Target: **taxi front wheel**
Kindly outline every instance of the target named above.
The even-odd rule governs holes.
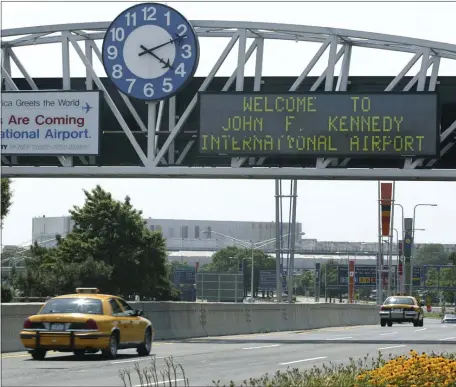
[[[152,345],[152,333],[150,329],[150,328],[146,330],[143,343],[141,343],[137,350],[139,356],[148,356],[150,353]]]
[[[30,351],[30,353],[33,359],[36,360],[44,360],[44,359],[46,355],[47,351],[42,349],[37,349]]]

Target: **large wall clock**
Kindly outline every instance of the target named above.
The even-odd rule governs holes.
[[[197,68],[199,59],[199,45],[197,36],[190,22],[180,13],[167,5],[156,3],[144,3],[130,7],[117,16],[107,29],[102,48],[102,61],[108,77],[122,93],[138,99],[152,102],[169,98],[178,93],[192,78]]]

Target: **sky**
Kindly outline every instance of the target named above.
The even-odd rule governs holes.
[[[119,200],[129,195],[134,205],[143,211],[145,217],[159,218],[254,221],[275,221],[274,181],[128,179],[13,179],[14,198],[11,210],[3,225],[2,245],[28,243],[31,239],[32,216],[64,216],[73,205],[82,205],[84,200],[83,189],[88,190],[99,184]],[[456,3],[287,3],[174,2],[166,2],[191,20],[226,20],[271,22],[320,26],[391,34],[456,44],[456,35],[453,28]],[[376,241],[378,231],[377,182],[298,181],[297,221],[302,223],[307,238],[334,241]],[[416,227],[426,229],[415,236],[418,243],[456,243],[455,227],[456,211],[456,183],[416,182],[397,182],[396,187],[396,202],[405,207],[405,217],[412,217],[414,206],[419,203],[435,203],[438,207],[422,207],[417,210]],[[135,3],[119,2],[94,2],[85,3],[67,2],[2,2],[1,17],[2,29],[43,25],[84,22],[111,21],[122,11]],[[318,48],[316,44],[277,41],[266,42],[262,74],[266,76],[299,75]],[[386,51],[354,48],[350,75],[381,76],[396,75],[413,55]],[[58,77],[62,75],[58,45],[19,48],[15,52],[32,77]],[[196,76],[206,76],[226,44],[224,39],[202,38],[200,62]],[[71,54],[71,76],[85,76],[84,67],[73,50]],[[456,76],[456,61],[442,60],[440,75]],[[219,76],[231,75],[236,63],[235,51],[218,72]],[[327,57],[323,56],[309,76],[320,75]],[[254,65],[254,61],[246,66],[246,76],[253,75]],[[99,62],[95,68],[100,77],[105,75]],[[398,223],[400,212],[396,210],[396,227],[400,230]],[[20,75],[13,66],[13,76]],[[416,74],[416,65],[410,72]],[[284,52],[288,59],[283,61]]]

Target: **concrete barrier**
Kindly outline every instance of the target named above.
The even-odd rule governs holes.
[[[345,304],[252,304],[214,303],[160,302],[130,302],[131,306],[136,309],[143,309],[145,317],[152,321],[155,329],[155,338],[159,340],[168,339],[182,339],[194,337],[229,335],[294,330],[356,325],[366,325],[378,323],[378,309],[377,305]],[[1,315],[2,352],[11,352],[24,350],[18,336],[23,324],[24,320],[29,316],[37,313],[42,303],[9,303],[1,305],[2,317]]]

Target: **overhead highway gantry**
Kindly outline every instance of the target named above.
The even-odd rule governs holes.
[[[199,39],[227,38],[227,45],[218,59],[202,55],[200,61],[216,61],[206,78],[194,77],[185,89],[170,99],[158,103],[158,110],[146,108],[144,102],[132,99],[119,92],[94,63],[103,59],[99,45],[111,22],[80,23],[31,27],[2,30],[2,91],[21,91],[55,89],[65,91],[101,91],[102,95],[98,147],[94,147],[91,154],[77,155],[19,153],[9,154],[2,148],[1,166],[3,176],[20,177],[134,177],[302,179],[398,180],[456,181],[456,152],[455,145],[456,115],[456,77],[439,76],[440,60],[449,60],[454,66],[456,76],[456,45],[419,39],[382,34],[333,28],[254,22],[193,20],[192,25]],[[270,145],[268,152],[250,152],[248,145],[243,152],[204,151],[201,146],[203,128],[200,124],[200,94],[211,91],[221,97],[228,92],[242,92],[261,95],[274,94],[281,98],[294,92],[307,97],[322,95],[322,99],[341,98],[346,94],[362,102],[364,97],[383,98],[389,93],[392,101],[398,95],[410,101],[422,92],[429,122],[422,122],[417,133],[397,133],[394,137],[355,138],[343,143],[340,131],[348,124],[360,125],[358,121],[337,120],[339,129],[318,139],[307,139],[306,147],[319,150],[305,153],[299,139],[292,144],[296,151],[282,153]],[[297,77],[264,77],[262,73],[265,42],[273,40],[320,43],[315,54]],[[352,52],[358,48],[409,53],[412,58],[395,77],[351,77]],[[33,66],[33,57],[21,62],[16,48],[60,44],[61,56],[48,59],[61,62],[63,78],[32,78],[27,70]],[[374,128],[399,122],[402,112],[379,108],[364,123]],[[236,45],[237,64],[230,77],[216,77],[217,72]],[[72,77],[69,54],[72,49],[86,68],[86,78]],[[329,52],[326,68],[318,78],[308,75],[327,50]],[[255,54],[255,73],[253,77],[245,77],[245,65]],[[344,102],[344,107],[329,113],[337,116],[348,115],[349,103]],[[23,76],[13,77],[11,70],[13,62]],[[418,64],[418,73],[409,75],[411,68]],[[386,158],[378,154],[381,149],[388,150]],[[336,65],[342,60],[340,73],[335,73]],[[325,111],[324,102],[316,107]],[[288,55],[284,48],[282,56]]]

